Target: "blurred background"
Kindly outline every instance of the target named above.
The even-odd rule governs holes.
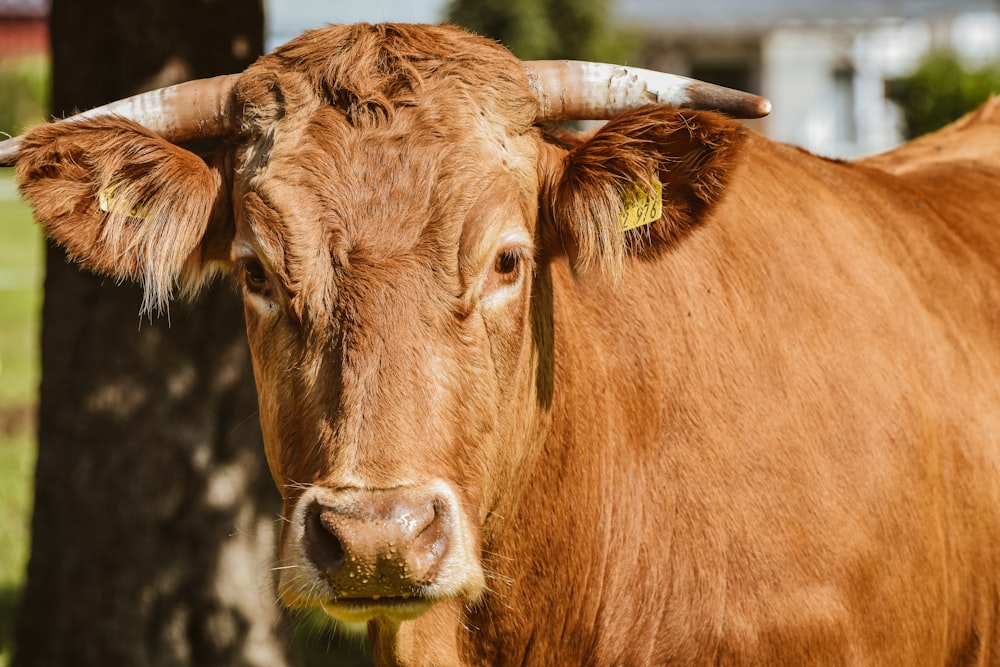
[[[265,0],[265,43],[267,51],[307,29],[333,23],[392,21],[434,23],[449,19],[500,38],[522,58],[548,57],[555,50],[576,51],[576,57],[592,57],[668,71],[760,93],[774,102],[774,113],[758,127],[768,135],[827,156],[852,157],[888,149],[906,137],[922,133],[953,117],[948,113],[974,105],[995,87],[1000,56],[1000,6],[996,0],[705,0],[694,3],[671,0],[621,0],[575,4],[592,8],[575,10],[587,23],[581,31],[560,20],[575,3],[526,0],[450,3],[446,0],[375,0],[363,3],[331,2],[324,0]],[[48,0],[0,0],[0,132],[13,133],[46,117],[47,110]]]
[[[274,548],[277,496],[261,463],[252,395],[229,405],[233,422],[220,428],[246,446],[205,463],[202,432],[221,427],[185,423],[194,444],[169,441],[155,445],[171,458],[152,458],[149,435],[132,458],[104,425],[110,412],[123,432],[134,432],[138,420],[153,433],[178,426],[178,415],[159,410],[166,399],[151,375],[123,379],[112,369],[166,366],[182,369],[214,333],[201,325],[185,328],[189,311],[174,312],[170,334],[163,319],[139,326],[127,315],[122,331],[74,330],[58,318],[80,305],[110,320],[102,300],[121,302],[123,313],[138,313],[137,296],[61,267],[62,259],[46,248],[13,184],[10,170],[0,170],[0,665],[367,664],[367,649],[357,627],[332,632],[311,616],[288,616],[275,611],[268,564]],[[362,3],[315,0],[95,0],[0,0],[0,131],[7,134],[120,94],[195,76],[213,56],[194,49],[170,50],[170,44],[216,40],[222,6],[254,21],[228,24],[226,56],[244,62],[309,28],[359,21],[454,22],[500,40],[522,58],[578,58],[616,62],[668,71],[762,94],[774,103],[771,117],[750,123],[756,131],[829,157],[849,158],[880,151],[937,128],[975,107],[1000,87],[1000,3],[995,0],[565,0],[368,0]],[[159,412],[123,414],[119,406],[90,401],[97,385],[76,382],[88,362],[109,397],[146,389]],[[137,480],[144,465],[162,482],[164,501],[145,483],[137,490],[93,480],[93,470],[112,459]],[[210,530],[188,545],[176,533],[180,507],[187,522],[205,514],[217,518]],[[66,82],[86,74],[93,82],[116,81],[118,88],[74,98]],[[263,608],[232,601],[226,591],[243,587],[259,592]],[[44,349],[41,319],[46,261],[52,273],[70,271],[62,281],[49,278]],[[109,593],[105,575],[131,567],[141,572]],[[182,336],[187,350],[164,355],[159,337]],[[121,515],[109,506],[158,506],[157,513]],[[189,29],[166,8],[181,7],[198,26]],[[112,565],[101,563],[102,549],[127,554]],[[38,401],[44,355],[49,399]],[[65,527],[51,505],[73,508]],[[216,377],[219,371],[193,366],[192,377]],[[94,341],[67,354],[63,348],[82,337]],[[138,52],[149,58],[145,69],[130,68]],[[96,537],[107,523],[121,539]],[[120,40],[133,50],[108,50]],[[130,552],[129,539],[138,539],[139,551]],[[237,499],[253,497],[251,511]],[[216,57],[214,67],[234,69]],[[113,528],[119,517],[130,529]]]

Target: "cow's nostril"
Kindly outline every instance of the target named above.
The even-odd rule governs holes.
[[[314,504],[307,513],[305,524],[305,538],[307,555],[321,572],[328,573],[339,568],[345,561],[345,553],[342,541],[324,525],[321,516],[321,509],[318,504]]]
[[[413,573],[427,581],[433,581],[437,576],[441,558],[448,547],[449,543],[448,529],[450,524],[438,503],[434,502],[428,505],[429,511],[423,523],[416,532],[416,536],[412,543],[408,557],[408,565]]]
[[[434,581],[437,577],[443,555],[447,551],[449,542],[448,536],[449,522],[436,508],[431,520],[419,533],[410,548],[408,564],[414,575],[428,582]]]

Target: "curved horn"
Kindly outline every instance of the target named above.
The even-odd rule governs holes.
[[[608,120],[631,108],[652,103],[667,104],[685,108],[719,111],[735,118],[757,118],[767,115],[771,108],[770,101],[762,97],[680,76],[631,67],[588,62],[587,61],[530,61],[524,63],[529,85],[539,102],[538,122],[558,120]]]
[[[69,117],[63,122],[71,122],[109,115],[119,115],[135,121],[173,143],[224,136],[232,130],[230,109],[232,89],[240,74],[232,74],[212,78],[190,81],[143,93],[107,104]],[[0,142],[0,166],[10,166],[16,162],[21,142],[20,136]]]
[[[21,137],[17,136],[0,142],[0,167],[5,167],[12,166],[16,163],[21,141]]]

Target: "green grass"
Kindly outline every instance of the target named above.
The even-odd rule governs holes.
[[[32,482],[35,453],[35,441],[32,433],[16,436],[0,436],[0,665],[6,667],[11,657],[11,644],[16,618],[16,614],[23,586],[29,547],[29,525],[32,495]]]
[[[10,170],[0,170],[0,409],[14,405],[33,404],[37,393],[38,375],[38,317],[41,300],[41,286],[43,259],[43,242],[39,227],[33,223],[29,208],[15,196]]]
[[[32,221],[29,207],[16,199],[10,170],[0,169],[0,667],[5,667],[10,660],[12,636],[17,605],[23,585],[30,541],[29,536],[33,472],[36,448],[33,421],[39,378],[39,324],[43,246],[41,232]]]

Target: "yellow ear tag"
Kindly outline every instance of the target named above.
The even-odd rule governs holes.
[[[147,214],[146,208],[141,202],[129,209],[125,210],[122,204],[116,202],[114,194],[119,184],[115,183],[107,187],[99,193],[98,200],[100,210],[107,213],[124,213],[131,217],[144,220]]]
[[[662,214],[662,184],[658,181],[653,181],[651,190],[639,183],[634,183],[623,195],[624,209],[621,220],[622,231],[625,232],[651,223],[659,220]]]

